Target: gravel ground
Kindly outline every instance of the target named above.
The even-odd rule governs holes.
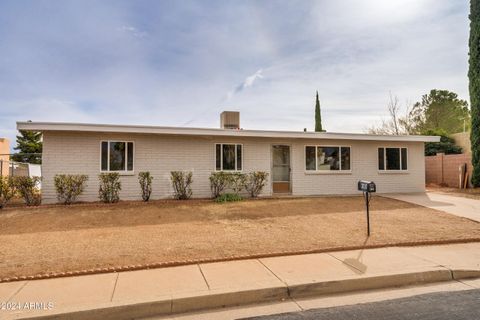
[[[216,259],[247,255],[259,255],[280,252],[292,252],[304,250],[318,250],[356,246],[390,245],[407,242],[425,242],[443,240],[480,239],[480,224],[467,219],[396,200],[374,196],[371,205],[371,220],[372,236],[367,239],[363,197],[333,197],[266,199],[224,204],[217,204],[207,200],[137,202],[125,202],[112,205],[92,204],[30,208],[12,208],[0,212],[0,278],[131,265],[202,259]]]

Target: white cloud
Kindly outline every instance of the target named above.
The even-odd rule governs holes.
[[[128,25],[123,25],[125,26],[121,26],[118,30],[122,32],[128,33],[137,38],[143,38],[147,36],[147,34],[145,31],[141,31],[138,29],[132,26]]]
[[[261,69],[259,69],[252,75],[246,78],[243,84],[241,85],[242,89],[252,86],[257,79],[259,79],[263,78],[263,73],[262,75],[263,70]]]
[[[260,69],[253,74],[245,78],[245,80],[231,91],[228,92],[225,99],[227,101],[231,99],[234,95],[239,93],[246,89],[247,88],[251,87],[258,79],[262,79],[264,77],[263,75],[263,71],[264,70]]]

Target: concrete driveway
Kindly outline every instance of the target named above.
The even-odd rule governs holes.
[[[412,203],[423,206],[442,211],[459,216],[464,217],[480,222],[480,200],[473,199],[431,192],[427,192],[425,193],[399,194],[388,194],[383,196]]]

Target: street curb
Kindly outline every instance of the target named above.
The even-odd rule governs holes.
[[[22,317],[21,315],[13,316],[6,319],[57,320],[124,320],[155,316],[175,314],[193,311],[258,303],[285,300],[289,298],[288,293],[288,289],[285,285],[278,287],[271,287],[234,291],[217,291],[212,294],[203,294],[196,296],[181,296],[153,301],[126,304],[116,303],[105,303],[101,305],[93,307],[78,307],[71,310],[54,313],[48,315],[28,316]]]
[[[429,271],[405,273],[392,275],[375,276],[362,278],[355,278],[346,280],[334,281],[329,281],[318,283],[314,283],[294,285],[289,287],[290,295],[291,298],[301,298],[316,295],[330,294],[355,291],[377,289],[410,285],[422,283],[432,283],[452,280],[452,274],[450,270],[446,269],[438,269]]]
[[[386,288],[450,281],[466,278],[480,277],[480,270],[470,270],[466,269],[452,270],[445,268],[398,274],[345,279],[330,281],[294,284],[282,286],[258,288],[246,290],[228,291],[217,290],[213,293],[208,293],[195,296],[174,296],[170,298],[151,301],[125,304],[117,303],[108,303],[89,308],[85,307],[61,311],[54,314],[34,316],[11,315],[9,319],[54,320],[95,320],[126,319],[175,314],[215,308],[228,307],[266,302],[280,301],[295,298],[318,296],[337,293]]]
[[[454,280],[466,279],[471,278],[479,278],[480,276],[480,270],[459,269],[458,269],[454,270],[452,270],[452,276]]]

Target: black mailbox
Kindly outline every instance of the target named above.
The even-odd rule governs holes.
[[[372,193],[376,192],[376,186],[374,182],[373,181],[369,181],[362,180],[358,181],[358,190],[360,191]]]
[[[362,191],[364,196],[366,205],[367,223],[367,235],[370,236],[370,228],[369,209],[369,204],[372,196],[371,192],[372,193],[376,192],[376,186],[374,182],[373,181],[359,180],[357,186],[359,191]]]

